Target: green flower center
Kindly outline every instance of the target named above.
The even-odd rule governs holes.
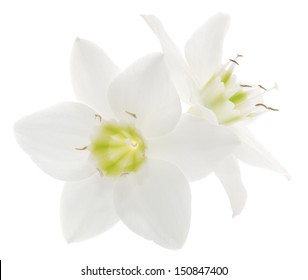
[[[212,76],[205,84],[200,91],[200,100],[203,105],[213,111],[216,115],[217,119],[220,124],[227,125],[246,119],[251,119],[264,112],[265,109],[276,110],[263,104],[263,99],[262,97],[263,93],[275,88],[276,86],[268,90],[260,85],[256,85],[242,84],[238,82],[236,77],[233,73],[234,67],[238,65],[237,58],[242,56],[238,55],[235,59],[231,59],[225,64],[215,73]],[[259,109],[261,105],[263,108]]]
[[[268,110],[275,111],[279,110],[268,106],[263,103],[263,94],[274,89],[278,89],[277,84],[268,89],[265,88],[261,85],[245,84],[239,83],[236,77],[233,73],[234,67],[238,64],[237,59],[242,55],[237,55],[236,59],[231,59],[226,63],[215,73],[211,77],[204,85],[201,89],[199,97],[202,105],[212,110],[215,114],[219,123],[225,125],[229,125],[246,119],[250,119],[254,118]]]
[[[202,104],[206,107],[210,109],[215,113],[219,123],[225,125],[233,123],[241,120],[247,117],[246,113],[247,109],[246,102],[249,97],[247,90],[236,84],[232,75],[232,71],[228,69],[214,74],[209,81],[205,84],[200,93],[200,99]]]
[[[90,147],[91,152],[97,163],[98,168],[101,173],[106,176],[116,176],[137,171],[145,161],[145,151],[146,147],[141,135],[137,132],[135,128],[130,125],[125,125],[114,122],[108,122],[100,126],[99,130]]]

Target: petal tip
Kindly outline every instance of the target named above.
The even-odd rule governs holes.
[[[235,217],[239,216],[239,214],[243,211],[241,210],[242,211],[233,212],[232,215],[232,219],[237,218]]]
[[[287,180],[290,181],[292,180],[292,176],[288,173],[285,173],[284,175]]]
[[[214,20],[214,18],[219,20],[223,20],[227,23],[229,24],[231,20],[231,16],[228,14],[223,12],[219,12],[219,13],[213,15],[212,17]]]
[[[81,37],[76,37],[73,44],[73,47],[83,47],[84,45],[88,45],[90,42],[88,40],[80,38]]]
[[[153,242],[161,246],[166,249],[173,250],[175,251],[178,250],[182,249],[185,243],[187,238],[186,237],[188,236],[185,236],[185,238],[178,239],[174,239],[170,240],[166,243],[165,244],[161,244],[157,242],[154,241],[156,240],[153,240]]]
[[[77,243],[83,241],[83,239],[82,238],[78,238],[78,234],[77,234],[74,232],[70,232],[66,229],[63,227],[66,225],[62,224],[61,227],[62,225],[62,234],[64,239],[67,244]]]
[[[73,237],[72,235],[68,235],[68,234],[64,232],[63,227],[62,229],[62,234],[64,239],[67,244],[70,244],[75,242]]]
[[[79,37],[76,37],[74,43],[75,44],[79,44],[84,40]]]
[[[141,17],[146,21],[147,21],[152,18],[154,18],[156,17],[152,14],[140,14]]]
[[[245,188],[242,194],[242,198],[240,199],[241,203],[237,205],[237,207],[232,209],[233,211],[232,218],[236,218],[235,217],[240,215],[242,212],[246,204],[247,198],[247,192]]]

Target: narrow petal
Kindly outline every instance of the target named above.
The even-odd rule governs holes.
[[[58,179],[67,181],[74,180],[80,180],[93,174],[96,170],[93,164],[88,159],[90,153],[86,150],[80,151],[75,148],[81,148],[89,144],[90,136],[95,125],[95,112],[87,106],[81,104],[69,102],[65,102],[53,106],[47,109],[28,116],[20,120],[16,123],[14,128],[17,141],[25,152],[30,155],[34,162],[44,171],[50,175]]]
[[[97,173],[88,178],[81,181],[66,183],[63,190],[61,201],[61,206],[60,210],[63,235],[68,242],[77,242],[92,238],[102,233],[112,227],[119,219],[116,213],[113,200],[113,193],[115,181],[116,180],[100,176],[98,172]]]
[[[182,247],[186,239],[189,230],[191,210],[191,198],[189,184],[181,172],[174,166],[164,161],[152,160],[148,160],[144,167],[137,172],[135,176],[129,175],[118,182],[115,189],[115,203],[118,214],[124,223],[133,231],[137,234],[162,246],[169,249],[178,249]]]
[[[238,163],[233,156],[229,156],[222,161],[215,169],[214,171],[216,175],[219,179],[223,185],[228,196],[233,212],[233,217],[240,214],[244,207],[246,202],[247,196],[247,192],[242,182],[241,177],[240,169]]]
[[[180,168],[190,181],[198,180],[204,177],[209,173],[213,171],[214,166],[218,164],[219,162],[232,153],[235,148],[239,143],[236,137],[225,128],[226,127],[210,124],[205,118],[196,117],[189,114],[184,114],[175,130],[164,136],[157,138],[148,140],[148,148],[147,153],[148,157],[161,159],[175,164]]]
[[[178,122],[181,112],[181,107],[179,98],[166,69],[162,54],[150,54],[140,59],[120,74],[112,83],[109,90],[109,101],[114,113],[119,119],[134,123],[142,132],[145,136],[155,136],[164,134],[172,130]]]
[[[151,29],[160,41],[162,49],[164,53],[167,67],[182,101],[188,103],[191,101],[192,96],[197,92],[198,88],[196,83],[193,78],[189,68],[184,58],[179,50],[175,45],[169,36],[166,32],[162,24],[159,19],[152,15],[144,15],[142,16]]]
[[[232,129],[237,135],[241,141],[241,145],[239,145],[235,151],[235,154],[239,159],[248,164],[267,169],[283,174],[287,179],[290,179],[290,175],[289,175],[287,170],[265,149],[255,138],[252,134],[246,127],[240,126],[233,126]]]
[[[218,70],[221,64],[222,51],[224,38],[228,28],[230,20],[229,16],[224,14],[216,14],[204,23],[191,37],[187,42],[185,48],[185,52],[186,58],[195,76],[203,86],[214,73],[214,72]]]
[[[103,115],[104,118],[108,118],[113,117],[110,107],[107,100],[107,90],[112,80],[116,77],[119,72],[119,69],[104,52],[101,48],[89,41],[77,38],[73,46],[71,57],[71,73],[73,88],[78,99]]]

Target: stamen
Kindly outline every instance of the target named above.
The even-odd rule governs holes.
[[[130,174],[130,172],[124,172],[119,176],[125,176]]]
[[[265,104],[259,103],[254,106],[261,106],[268,110],[274,111],[278,111],[280,110],[270,107],[266,106]]]
[[[102,122],[102,116],[98,114],[95,114],[95,119],[99,119],[100,122]]]
[[[238,65],[240,64],[235,60],[233,59],[229,59],[229,61],[230,61]]]
[[[229,68],[228,70],[232,72],[234,68],[235,65],[239,65],[239,62],[238,64],[237,60],[239,57],[243,57],[242,55],[238,54],[237,55],[235,58],[236,59],[229,59],[229,63],[231,62],[232,64]],[[226,68],[228,64],[227,62],[226,66],[223,67],[223,69],[227,69]]]
[[[266,91],[268,91],[266,88],[259,84],[258,86],[262,89]]]
[[[135,118],[136,120],[137,116],[135,113],[134,113],[127,111],[124,112],[131,116]]]
[[[241,87],[247,87],[251,88],[253,86],[245,84],[240,84]]]
[[[87,149],[88,147],[89,146],[85,146],[80,148],[75,148],[75,150],[77,150],[82,151]]]
[[[229,61],[230,61],[238,65],[240,64],[237,62],[238,57],[239,58],[244,56],[240,54],[239,54],[238,53],[235,59],[229,59]]]
[[[265,91],[268,92],[275,89],[275,90],[279,90],[277,89],[279,88],[277,83],[275,83],[273,87],[272,85],[272,87],[268,89],[259,84],[258,86]]]

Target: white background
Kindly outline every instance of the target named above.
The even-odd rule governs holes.
[[[167,1],[120,1],[34,1],[0,0],[0,114],[1,130],[0,243],[0,259],[2,259],[3,279],[93,279],[80,276],[80,270],[87,265],[93,267],[102,266],[115,268],[140,266],[144,268],[160,268],[171,269],[177,266],[229,266],[229,275],[212,277],[198,276],[183,277],[173,276],[180,279],[294,279],[301,280],[308,279],[308,239],[307,142],[308,72],[307,68],[308,56],[307,28],[308,24],[306,1],[213,1],[207,0]],[[63,183],[51,178],[39,170],[15,142],[12,127],[14,122],[25,115],[64,100],[74,100],[73,91],[70,84],[69,61],[71,47],[76,36],[94,41],[103,48],[120,67],[125,68],[137,58],[149,52],[160,50],[158,42],[138,14],[151,13],[158,16],[181,49],[193,31],[211,15],[219,11],[228,12],[232,18],[232,24],[226,39],[224,57],[225,61],[239,53],[244,55],[237,72],[239,76],[268,87],[277,81],[280,86],[279,92],[268,93],[266,104],[279,108],[280,112],[269,112],[258,119],[251,127],[252,131],[287,168],[293,177],[290,183],[281,175],[242,164],[243,179],[250,195],[242,215],[232,219],[228,200],[218,180],[212,176],[192,185],[192,221],[190,233],[184,248],[178,251],[166,250],[135,235],[120,223],[103,235],[83,243],[67,245],[62,237],[59,220],[59,202]],[[94,279],[151,279],[139,277],[93,277]],[[152,279],[174,279],[170,275]]]

